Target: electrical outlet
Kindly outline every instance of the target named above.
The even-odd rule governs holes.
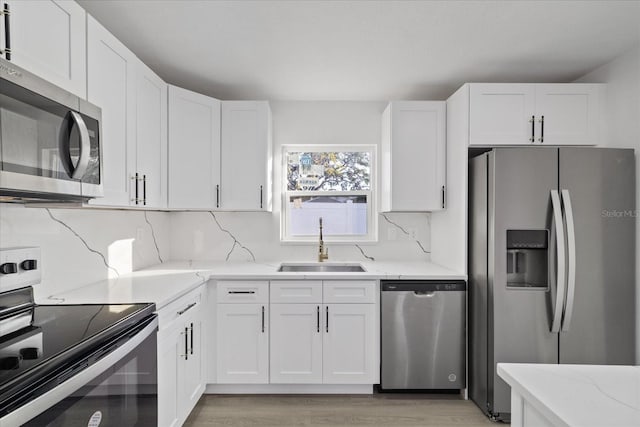
[[[410,228],[407,230],[409,234],[412,239],[416,239],[417,232],[415,228]]]
[[[138,227],[136,231],[136,240],[142,242],[144,238],[144,230],[142,227]]]

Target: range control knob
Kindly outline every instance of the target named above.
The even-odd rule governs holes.
[[[7,356],[9,357],[4,357],[0,358],[0,370],[14,370],[19,368],[20,366],[20,357],[18,356]]]
[[[19,352],[21,357],[25,360],[34,360],[39,358],[41,354],[40,349],[37,347],[28,347],[24,348],[22,348]]]
[[[0,265],[0,273],[5,274],[12,274],[17,273],[17,265],[18,264],[9,262],[10,263],[5,263]]]
[[[26,271],[33,270],[37,269],[37,260],[33,259],[29,259],[22,261],[20,265],[21,269],[25,270]]]

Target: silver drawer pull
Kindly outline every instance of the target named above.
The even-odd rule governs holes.
[[[255,291],[228,291],[229,294],[254,294],[257,292]]]
[[[177,314],[180,315],[184,314],[186,312],[198,304],[195,302],[190,304],[182,310],[178,311]]]

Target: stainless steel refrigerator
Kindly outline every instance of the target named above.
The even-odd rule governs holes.
[[[633,149],[531,147],[527,148],[496,148],[471,159],[469,169],[469,395],[485,413],[495,419],[506,420],[510,419],[510,387],[497,376],[496,364],[500,362],[567,364],[635,364],[635,162]]]

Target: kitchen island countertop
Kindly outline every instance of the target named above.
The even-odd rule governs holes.
[[[640,366],[629,366],[521,364],[499,363],[497,369],[499,375],[512,387],[511,426],[543,425],[564,426],[595,426],[623,427],[640,426]]]

